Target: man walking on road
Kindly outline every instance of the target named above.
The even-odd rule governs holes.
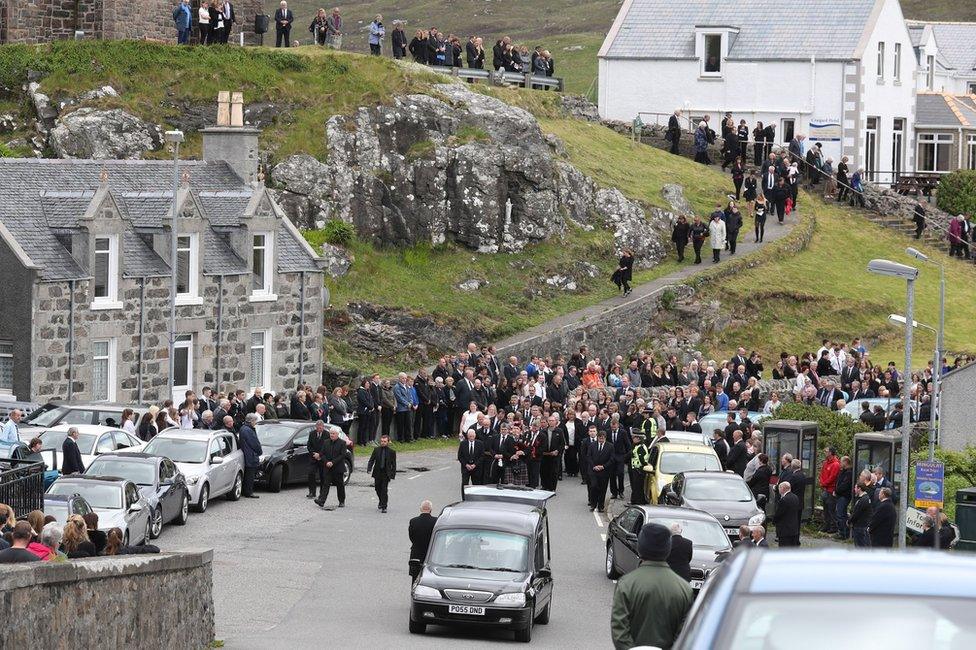
[[[603,513],[607,490],[613,468],[613,447],[606,440],[606,433],[599,431],[596,442],[591,442],[586,454],[589,506],[591,512],[595,509]],[[595,425],[590,427],[595,430]]]
[[[316,498],[316,480],[318,480],[318,485],[323,486],[326,481],[326,477],[324,465],[320,462],[321,458],[321,449],[325,441],[328,437],[325,431],[325,422],[319,419],[316,423],[314,431],[311,432],[306,446],[309,454],[310,460],[307,476],[308,493],[307,498]]]
[[[390,481],[395,479],[396,469],[396,452],[389,447],[390,437],[384,434],[380,437],[379,446],[373,449],[372,453],[367,465],[367,473],[374,478],[374,486],[378,499],[378,509],[383,513],[387,513],[388,499],[388,486]]]
[[[780,482],[778,486],[780,497],[777,503],[773,519],[776,529],[779,547],[800,547],[800,511],[801,505],[797,496],[791,492],[790,482]]]
[[[635,505],[647,505],[646,486],[646,472],[644,468],[648,465],[649,449],[642,435],[635,430],[632,435],[633,444],[630,462],[629,474],[631,489],[631,495],[630,504]]]
[[[548,427],[543,431],[544,443],[541,449],[542,456],[541,467],[541,485],[543,489],[555,492],[557,487],[560,464],[560,456],[565,444],[563,431],[559,424],[559,417],[554,414],[548,417]]]
[[[260,464],[260,460],[263,450],[255,430],[259,417],[256,413],[248,413],[245,418],[245,423],[239,432],[240,444],[244,457],[243,496],[247,498],[260,498],[254,493],[254,483],[256,474]]]
[[[425,560],[437,518],[431,515],[432,503],[428,500],[424,500],[421,504],[421,511],[419,515],[411,519],[408,525],[408,533],[411,544],[409,559],[418,561],[416,567],[411,564],[409,572],[411,577],[411,585],[419,574],[421,564]]]
[[[344,507],[345,496],[344,475],[346,443],[339,438],[339,427],[332,427],[329,432],[329,438],[320,443],[319,456],[319,462],[324,466],[324,480],[321,487],[319,497],[314,501],[318,506],[324,507],[331,485],[335,485],[339,502],[338,507]]]
[[[462,491],[464,486],[469,484],[478,485],[482,484],[482,463],[485,452],[485,443],[477,439],[475,429],[468,429],[466,439],[459,444],[457,456],[461,471]]]
[[[614,593],[611,615],[611,635],[616,650],[625,650],[639,646],[654,646],[666,650],[672,647],[680,631],[694,600],[690,585],[673,571],[666,561],[670,553],[672,536],[669,529],[659,524],[650,523],[643,526],[638,537],[638,553],[641,559],[640,566],[619,579]]]

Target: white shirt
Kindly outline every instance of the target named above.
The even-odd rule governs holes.
[[[198,10],[199,23],[204,24],[209,24],[209,9],[201,6]]]
[[[565,427],[567,432],[567,444],[571,446],[575,444],[575,421],[569,420],[565,423]]]
[[[133,420],[129,419],[124,422],[122,426],[122,430],[132,435],[136,435],[136,430]]]

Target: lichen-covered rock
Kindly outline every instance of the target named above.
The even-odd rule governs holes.
[[[159,129],[120,109],[103,110],[84,107],[58,118],[49,136],[50,146],[59,158],[114,159],[140,158],[142,153],[160,148],[161,140]]]
[[[601,120],[597,106],[584,97],[579,95],[561,95],[561,100],[562,108],[569,116],[591,122],[597,123]]]
[[[655,265],[665,256],[667,236],[676,218],[670,213],[654,207],[649,215],[645,214],[644,210],[636,203],[627,199],[618,189],[598,189],[594,195],[594,207],[606,226],[614,229],[615,243],[618,249],[629,248],[634,252],[634,266],[638,268],[648,268]]]
[[[694,210],[684,195],[683,187],[675,184],[667,184],[662,187],[661,194],[671,207],[673,212],[679,215],[689,216],[694,214]]]
[[[323,268],[328,275],[333,278],[337,278],[346,275],[353,261],[351,255],[344,249],[333,245],[326,242],[322,244],[320,254],[323,261]]]
[[[40,84],[36,81],[30,81],[27,87],[27,93],[35,109],[35,113],[37,117],[37,127],[39,131],[45,134],[54,127],[58,112],[56,108],[52,106],[50,98],[45,94],[40,91]]]

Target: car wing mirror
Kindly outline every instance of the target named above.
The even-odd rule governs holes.
[[[540,578],[551,578],[551,570],[548,566],[543,568],[540,568],[537,572],[537,576]]]
[[[213,465],[218,465],[222,463],[224,458],[218,455],[213,455],[210,459],[210,464]]]
[[[143,510],[143,506],[141,504],[137,503],[133,503],[129,508],[129,512],[139,512]]]

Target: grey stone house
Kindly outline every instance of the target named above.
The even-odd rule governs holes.
[[[967,446],[976,445],[976,433],[973,426],[973,405],[976,401],[976,363],[971,363],[944,376],[941,382],[941,395],[939,409],[939,444],[944,450],[963,451]]]
[[[59,399],[145,403],[167,399],[168,367],[173,161],[0,159],[0,397],[37,402]],[[175,395],[207,385],[226,391],[239,388],[293,389],[299,381],[319,382],[322,368],[321,335],[325,292],[319,259],[256,177],[256,130],[218,127],[204,131],[204,149],[231,158],[241,151],[243,160],[182,161],[182,185],[178,195],[177,296],[177,333],[175,347]]]

